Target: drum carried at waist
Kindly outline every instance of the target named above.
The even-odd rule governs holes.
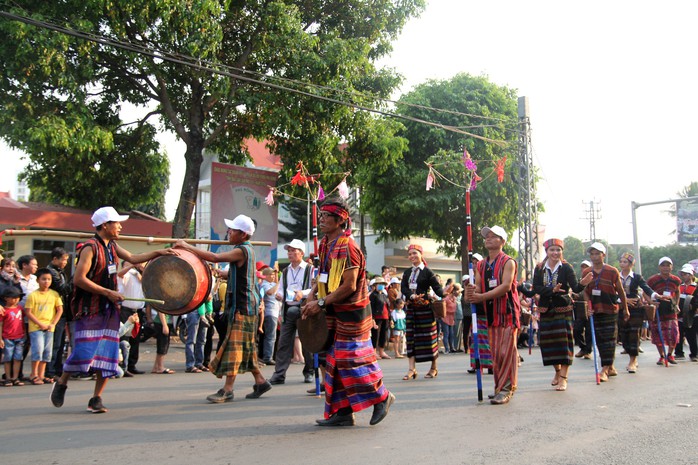
[[[299,318],[296,323],[299,337],[303,347],[305,349],[312,353],[317,353],[325,351],[329,346],[329,331],[327,325],[325,311],[321,311],[313,316],[305,319]]]
[[[144,294],[150,298],[162,300],[164,304],[152,304],[153,308],[161,312],[171,315],[182,315],[198,308],[207,300],[213,283],[211,272],[206,263],[191,252],[183,249],[177,249],[178,255],[166,255],[157,257],[148,263],[143,272],[142,283]]]

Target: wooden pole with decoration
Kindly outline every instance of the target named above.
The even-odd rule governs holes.
[[[472,262],[473,254],[472,226],[471,209],[471,191],[477,187],[477,183],[483,179],[477,174],[477,166],[466,149],[464,149],[462,160],[465,170],[466,186],[461,186],[447,179],[435,169],[433,164],[428,164],[429,172],[427,177],[426,188],[427,191],[431,190],[436,182],[436,177],[438,176],[452,184],[461,187],[465,187],[466,232],[468,252],[469,283],[474,286],[474,270]],[[474,367],[477,380],[477,397],[479,402],[483,402],[482,373],[479,346],[478,335],[477,312],[475,303],[471,303],[472,332]],[[503,157],[496,162],[496,172],[498,182],[502,183],[504,175],[504,168],[506,161],[506,157]]]

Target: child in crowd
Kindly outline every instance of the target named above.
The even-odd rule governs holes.
[[[25,334],[23,320],[23,311],[22,307],[18,305],[22,295],[21,291],[14,286],[3,287],[1,298],[4,300],[4,312],[0,317],[0,332],[2,335],[0,342],[0,348],[3,349],[3,355],[5,370],[5,377],[4,386],[22,386],[25,384],[18,378],[23,357],[23,352],[25,341]]]
[[[406,318],[404,310],[404,301],[399,298],[394,301],[395,308],[391,313],[391,326],[393,329],[393,334],[395,338],[394,344],[395,358],[404,358],[403,351],[403,344],[406,327]]]
[[[52,281],[51,271],[47,268],[41,268],[36,273],[39,289],[29,294],[26,301],[24,313],[29,322],[28,329],[31,347],[32,366],[30,379],[33,385],[39,385],[53,382],[53,380],[45,377],[46,364],[52,360],[53,336],[55,326],[63,312],[63,303],[59,294],[50,288]]]

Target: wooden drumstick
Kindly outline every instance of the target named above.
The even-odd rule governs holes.
[[[166,301],[162,300],[146,298],[131,298],[127,297],[122,300],[131,301],[135,301],[149,303],[153,304],[164,305]]]

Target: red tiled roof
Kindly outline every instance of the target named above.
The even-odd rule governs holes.
[[[19,202],[6,198],[0,198],[0,230],[9,229],[40,229],[61,230],[85,232],[95,232],[90,219],[94,212],[67,207],[31,202]],[[144,219],[143,215],[133,212],[131,218],[123,223],[122,235],[138,235],[160,237],[171,237],[173,224],[155,219]]]

